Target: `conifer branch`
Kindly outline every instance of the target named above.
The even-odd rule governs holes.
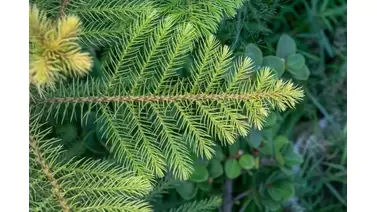
[[[176,208],[172,209],[171,209],[167,212],[208,212],[212,211],[221,204],[222,200],[223,199],[217,196],[215,196],[203,200],[195,201],[190,202],[182,205]]]
[[[33,96],[32,111],[42,111],[44,118],[62,122],[75,119],[81,122],[85,120],[90,113],[96,113],[95,125],[100,126],[98,132],[115,160],[137,174],[146,175],[152,174],[161,177],[169,170],[176,178],[183,180],[188,179],[192,171],[189,149],[201,157],[211,158],[214,152],[212,148],[218,140],[223,144],[232,144],[238,135],[245,136],[252,126],[261,129],[271,109],[283,110],[294,107],[303,97],[303,92],[291,82],[275,79],[270,68],[255,69],[252,60],[246,57],[235,58],[229,47],[221,45],[211,33],[216,30],[219,20],[225,16],[230,17],[236,15],[236,11],[244,0],[199,0],[188,2],[184,0],[147,1],[139,0],[117,1],[107,0],[71,0],[65,4],[67,13],[82,20],[82,29],[79,33],[81,42],[92,46],[106,45],[105,55],[102,59],[100,68],[104,76],[99,78],[74,79],[70,82],[61,80],[54,90],[46,90],[43,97]],[[74,67],[73,63],[63,63],[63,67],[70,66]],[[84,193],[97,193],[93,190],[83,190]],[[41,64],[39,60],[34,60],[35,66]]]
[[[64,212],[68,212],[72,210],[71,209],[66,200],[63,193],[61,188],[58,182],[54,177],[54,175],[48,164],[42,155],[42,154],[39,149],[37,142],[32,136],[29,136],[29,143],[32,150],[35,156],[37,161],[41,167],[43,172],[46,176],[52,187],[52,192],[55,196]]]
[[[58,144],[59,140],[55,138],[48,138],[51,134],[51,127],[44,129],[46,124],[39,124],[41,117],[36,114],[32,114],[30,126],[30,154],[29,158],[30,162],[30,205],[31,211],[100,211],[109,210],[113,211],[144,212],[151,212],[150,207],[144,199],[147,194],[151,191],[152,187],[151,182],[144,176],[138,176],[131,172],[125,170],[121,167],[108,161],[96,161],[88,159],[72,159],[68,161],[60,158],[62,151],[62,146]]]
[[[259,100],[267,98],[275,99],[277,98],[281,98],[284,94],[276,92],[255,92],[250,94],[230,94],[226,93],[220,94],[190,94],[171,96],[161,96],[157,95],[141,96],[105,96],[77,97],[64,97],[48,98],[40,101],[39,103],[50,103],[54,104],[63,103],[99,103],[120,102],[124,103],[129,102],[140,102],[144,103],[163,102],[169,102],[192,101],[244,101]]]

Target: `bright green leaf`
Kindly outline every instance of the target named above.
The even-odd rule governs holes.
[[[201,165],[207,167],[209,162],[207,159],[199,157],[193,152],[190,153],[190,158],[193,160],[195,165]]]
[[[271,127],[275,125],[276,123],[277,118],[275,113],[273,112],[271,113],[270,113],[265,122],[264,127],[265,128]]]
[[[87,133],[83,139],[84,146],[92,152],[98,154],[105,154],[106,152],[106,150],[103,145],[101,145],[96,136],[96,132],[94,130],[88,133]]]
[[[279,203],[274,201],[271,199],[261,199],[261,203],[267,208],[271,211],[275,211],[279,210],[281,206],[280,205]]]
[[[176,190],[180,195],[183,199],[188,200],[192,199],[196,194],[198,189],[197,188],[195,185],[195,183],[188,181],[180,181],[176,186]]]
[[[238,152],[240,148],[240,143],[238,139],[237,138],[236,142],[228,146],[229,151],[229,155],[236,155]]]
[[[263,66],[265,66],[269,67],[273,69],[275,73],[277,78],[281,77],[285,70],[285,64],[283,59],[279,57],[275,56],[267,56],[263,58]]]
[[[288,201],[294,194],[294,186],[291,182],[285,181],[281,181],[276,184],[276,187],[280,187],[278,188],[282,191],[283,195],[282,200],[284,201]]]
[[[283,155],[279,152],[275,152],[275,158],[277,162],[280,166],[283,166],[285,162]]]
[[[274,146],[275,152],[277,152],[281,150],[284,146],[290,143],[290,142],[287,137],[283,136],[279,135],[281,136],[276,137],[274,140]]]
[[[225,156],[221,147],[219,146],[215,146],[214,149],[216,151],[213,157],[213,159],[220,161],[223,161],[225,158]]]
[[[289,167],[283,166],[278,167],[280,168],[280,170],[288,176],[292,176],[294,174],[292,169]]]
[[[200,189],[207,192],[211,190],[212,188],[212,184],[211,184],[207,182],[203,182],[198,184],[199,189]]]
[[[277,202],[283,201],[287,201],[288,200],[293,196],[294,192],[294,188],[293,184],[287,181],[280,181],[278,182],[273,184],[271,188],[270,186],[267,190],[272,199]]]
[[[309,78],[310,74],[309,68],[305,65],[304,66],[298,69],[288,69],[288,71],[295,79],[300,80],[307,80]]]
[[[263,147],[258,149],[263,155],[267,156],[271,156],[273,154],[273,150],[272,145],[270,142],[264,142],[264,143]]]
[[[260,145],[262,141],[262,132],[258,130],[251,130],[247,137],[244,138],[244,139],[250,147],[254,148],[258,148]]]
[[[191,176],[190,179],[192,181],[198,183],[203,182],[207,180],[208,180],[209,174],[207,169],[204,165],[198,164],[194,164],[194,171]]]
[[[224,171],[223,172],[223,167],[220,161],[218,160],[212,159],[209,164],[208,168],[209,174],[210,177],[215,178],[216,178],[222,175]]]
[[[293,38],[286,34],[283,34],[280,38],[277,45],[276,56],[286,59],[288,56],[293,54],[296,53],[297,49],[296,44]]]
[[[207,167],[209,163],[209,161],[205,159],[199,158],[198,158],[193,162],[196,164],[203,165],[201,166]]]
[[[274,186],[269,188],[268,187],[267,191],[272,199],[277,202],[279,202],[283,199],[284,193],[284,192],[281,188]]]
[[[230,179],[234,179],[241,175],[241,167],[238,162],[237,160],[233,159],[228,159],[225,163],[225,172],[226,176]]]
[[[253,156],[249,154],[245,154],[241,156],[239,160],[239,163],[242,168],[247,170],[252,169],[255,165],[255,160]]]
[[[288,69],[297,70],[302,68],[305,64],[305,59],[303,55],[298,53],[291,55],[287,57],[287,62],[286,60],[287,67]]]
[[[262,139],[267,141],[271,141],[271,143],[274,136],[275,136],[275,132],[271,129],[273,128],[265,128],[264,130],[263,128],[262,135]]]
[[[245,48],[245,55],[251,58],[254,63],[255,66],[261,66],[263,63],[263,54],[261,50],[254,44],[249,43]]]
[[[294,151],[292,148],[290,148],[285,152],[284,156],[285,162],[286,165],[291,166],[295,166],[300,165],[303,161],[303,159],[301,155],[295,152]]]

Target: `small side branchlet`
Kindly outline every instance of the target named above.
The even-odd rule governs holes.
[[[56,21],[50,20],[47,16],[45,12],[41,11],[35,6],[31,6],[29,12],[29,52],[30,62],[29,69],[30,83],[36,87],[40,93],[46,88],[55,88],[55,83],[59,80],[64,79],[68,76],[84,76],[91,70],[92,64],[92,60],[89,53],[83,52],[77,41],[79,32],[80,32],[81,23],[78,17],[73,15],[65,16]]]

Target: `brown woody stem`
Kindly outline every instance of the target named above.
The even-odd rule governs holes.
[[[43,157],[38,147],[37,142],[33,137],[29,136],[30,145],[38,163],[41,165],[43,173],[45,174],[52,187],[52,192],[57,199],[64,212],[70,212],[71,210],[65,198],[64,197],[62,190],[57,180],[54,178],[53,173],[49,166]]]
[[[63,17],[65,13],[66,8],[70,0],[61,0],[61,3],[59,11],[59,18]]]
[[[116,102],[169,102],[184,101],[188,100],[193,101],[199,101],[208,100],[215,101],[221,100],[225,101],[230,100],[247,100],[272,97],[275,95],[268,93],[254,93],[252,94],[193,94],[170,96],[160,96],[156,95],[144,96],[108,96],[94,97],[96,96],[90,97],[59,97],[42,100],[42,102],[47,103],[93,103]]]

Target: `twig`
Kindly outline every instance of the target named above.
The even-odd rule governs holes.
[[[233,203],[234,202],[241,199],[246,196],[250,193],[252,192],[251,188],[250,190],[248,190],[240,194],[233,199]]]
[[[237,26],[235,39],[231,47],[231,48],[233,51],[236,47],[239,40],[239,38],[241,31],[241,12],[243,11],[239,10],[237,16]]]
[[[61,3],[59,11],[59,18],[63,17],[65,12],[65,10],[70,0],[61,0]]]
[[[224,203],[223,212],[232,212],[232,207],[233,203],[232,198],[232,180],[228,179],[226,179],[224,193]]]
[[[243,205],[239,212],[244,212],[251,201],[251,199],[248,199]]]

